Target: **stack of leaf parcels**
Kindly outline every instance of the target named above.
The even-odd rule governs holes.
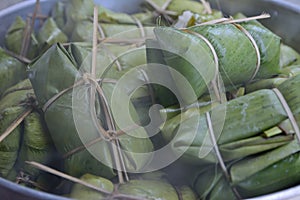
[[[36,31],[29,33],[30,26],[19,16],[5,34],[5,48],[0,50],[0,176],[23,185],[77,199],[153,199],[176,200],[211,199],[239,199],[264,195],[300,184],[300,55],[290,47],[283,44],[280,37],[255,20],[249,20],[240,13],[232,19],[222,18],[222,13],[198,2],[190,0],[146,0],[143,4],[143,12],[132,14],[117,12],[98,6],[98,21],[93,21],[94,4],[92,0],[74,0],[56,3],[50,14]],[[171,154],[180,158],[161,169],[152,169],[153,153],[166,145],[170,146]],[[159,110],[155,129],[158,133],[154,137],[149,126],[153,121],[150,107],[159,103],[165,107]],[[51,171],[43,170],[63,177],[53,176],[33,167],[28,160],[56,169]],[[172,86],[174,90],[155,83],[159,79]],[[71,176],[73,183],[63,179]],[[169,159],[164,154],[159,159]],[[160,67],[160,74],[154,71]],[[97,33],[93,30],[97,24]],[[116,90],[119,95],[116,101]],[[59,170],[60,174],[52,171]],[[96,41],[98,46],[92,44]]]

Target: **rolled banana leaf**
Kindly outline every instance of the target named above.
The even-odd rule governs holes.
[[[276,77],[276,78],[265,79],[259,80],[257,81],[246,85],[246,93],[248,93],[263,89],[270,89],[278,87],[280,84],[289,79],[287,78]]]
[[[31,105],[31,96],[33,95],[33,91],[29,88],[23,87],[24,85],[28,85],[29,82],[24,81],[12,87],[3,93],[6,94],[1,98],[0,103],[0,133],[2,136],[9,126],[10,126],[21,116],[26,112]],[[0,155],[1,159],[0,166],[0,172],[1,176],[10,180],[15,180],[17,172],[16,173],[15,167],[19,152],[23,130],[23,125],[21,124],[14,129],[12,131],[4,140],[0,142]]]
[[[197,196],[193,190],[189,186],[182,184],[174,186],[168,179],[168,174],[160,171],[153,172],[142,174],[131,180],[125,184],[119,186],[119,192],[122,194],[127,194],[148,199],[173,199],[192,200],[197,199]]]
[[[177,15],[181,15],[184,11],[188,10],[195,13],[202,14],[204,11],[204,7],[201,3],[189,0],[182,0],[184,1],[176,0],[172,0],[168,5],[166,8],[166,10],[172,11],[176,12]],[[151,0],[152,3],[156,4],[159,8],[164,8],[162,7],[166,4],[167,0],[160,1],[158,0]]]
[[[236,194],[234,194],[232,188],[235,188],[240,197],[245,198],[253,197],[270,193],[285,189],[300,183],[299,168],[299,150],[300,146],[296,140],[290,143],[266,153],[262,154],[230,164],[228,166],[229,171],[232,182],[225,178],[222,171],[219,167],[209,167],[206,169],[198,172],[197,178],[194,179],[194,188],[202,198],[217,199],[223,199],[226,193],[226,198],[237,199]]]
[[[166,182],[162,181],[148,180],[132,180],[124,184],[119,186],[119,192],[122,194],[132,195],[134,196],[141,197],[147,199],[154,199],[173,200],[177,200],[178,196],[176,191],[174,187],[170,184]]]
[[[300,74],[300,65],[293,65],[286,67],[281,70],[281,72],[280,76],[285,77],[293,77],[299,74]]]
[[[245,22],[240,24],[245,30],[249,32],[255,41],[259,49],[260,54],[260,68],[256,76],[256,79],[265,78],[269,78],[273,76],[278,74],[281,68],[280,67],[281,42],[281,38],[268,29],[258,22],[259,21],[254,20],[254,21]],[[240,18],[245,17],[241,14],[239,14],[235,15],[236,18]]]
[[[111,177],[115,175],[113,168],[115,159],[111,152],[111,142],[102,138],[104,133],[96,129],[91,113],[89,104],[90,98],[90,85],[83,84],[73,88],[72,87],[77,81],[83,78],[77,64],[68,53],[61,45],[54,45],[30,67],[30,78],[40,106],[44,106],[47,102],[61,91],[66,90],[45,109],[45,119],[55,146],[62,155],[68,155],[65,160],[65,171],[74,176],[79,176],[91,171],[96,174],[106,177]],[[151,141],[148,139],[146,131],[140,128],[131,130],[130,129],[129,134],[119,135],[120,146],[125,152],[123,156],[126,169],[132,171],[137,171],[146,165],[149,161],[149,156],[142,157],[134,153],[142,153],[151,152],[153,147]],[[109,125],[104,113],[101,101],[96,98],[96,116],[98,116],[99,124],[106,129]],[[101,86],[106,98],[109,103],[115,85],[114,81],[110,82],[103,82]],[[69,154],[73,150],[84,147],[84,145],[96,139],[100,141],[89,147],[84,148],[75,153]],[[130,103],[129,108],[134,119],[138,120],[134,109]],[[77,91],[82,98],[76,98],[74,103],[74,96],[72,89]],[[103,65],[109,58],[103,57]],[[131,134],[136,136],[137,138],[130,136]],[[78,133],[85,133],[84,136]],[[115,130],[118,131],[118,125]]]
[[[225,25],[218,25],[204,26],[192,27],[188,29],[190,30],[203,35],[205,37],[212,43],[219,59],[219,66],[222,79],[225,85],[242,83],[250,79],[254,73],[256,66],[256,60],[257,56],[254,49],[253,45],[244,33],[231,24],[227,24]],[[235,52],[239,52],[238,54]],[[243,74],[243,76],[240,75]]]
[[[15,177],[8,177],[10,172],[12,171],[17,159],[20,144],[21,140],[21,126],[19,126],[11,132],[10,135],[5,138],[0,144],[0,154],[1,158],[0,167],[0,176],[6,178],[10,178],[14,181]],[[1,135],[3,134],[7,127],[9,127],[18,116],[22,114],[25,110],[26,109],[20,106],[19,107],[15,106],[16,107],[11,107],[4,109],[1,110],[1,112],[0,117],[1,115],[0,124],[0,131]]]
[[[2,96],[4,91],[10,87],[23,80],[26,78],[26,69],[24,65],[16,59],[10,56],[1,48],[0,49],[0,97]]]
[[[190,0],[173,0],[169,2],[169,4],[166,3],[169,1],[165,0],[160,1],[158,0],[148,0],[150,1],[146,1],[145,6],[151,10],[153,10],[154,6],[152,5],[154,5],[160,9],[166,8],[165,9],[166,11],[170,11],[173,13],[169,15],[175,18],[183,14],[184,11],[189,11],[198,15],[198,17],[202,19],[202,21],[206,21],[216,18],[214,17],[218,18],[222,17],[222,16],[221,12],[212,9],[212,13],[206,13],[208,12],[205,8],[202,3]]]
[[[101,63],[102,68],[97,68],[96,73],[99,77],[104,71],[103,69],[107,68],[105,73],[105,77],[109,79],[116,80],[134,70],[134,68],[137,68],[146,64],[146,54],[145,49],[143,46],[136,48],[131,45],[121,45],[117,44],[107,45],[104,44],[104,46],[101,46],[98,55],[97,59],[97,63]],[[141,87],[135,91],[132,90],[127,92],[133,93],[131,98],[134,105],[138,113],[139,118],[142,125],[147,125],[150,119],[148,113],[149,108],[153,103],[151,99],[149,90],[149,86],[142,85],[147,83],[147,74],[143,72],[142,68],[137,70],[141,73],[137,73],[132,84],[140,85]],[[70,46],[68,51],[71,53],[78,64],[79,67],[90,66],[91,45],[87,43],[72,43]],[[107,55],[103,55],[102,51],[107,51]],[[116,57],[118,64],[113,62]]]
[[[64,27],[63,32],[70,36],[74,29],[74,27],[78,22],[84,20],[88,20],[92,15],[93,17],[93,12],[94,4],[93,0],[74,0],[72,1],[67,1],[65,4],[66,21]]]
[[[137,20],[138,20],[143,24],[145,24],[150,25],[150,24],[154,25],[154,17],[152,13],[151,12],[147,12],[137,13],[131,15],[126,13],[115,12],[108,9],[102,6],[98,6],[98,16],[99,22],[114,24],[137,24]]]
[[[6,33],[5,38],[5,45],[7,48],[9,50],[17,54],[18,56],[21,52],[21,51],[24,35],[26,27],[26,23],[19,15],[11,25]],[[38,42],[34,34],[31,34],[30,41],[30,48],[28,52],[28,55],[24,55],[31,59],[35,57],[37,53],[39,46]]]
[[[89,188],[80,184],[75,184],[72,188],[70,195],[71,198],[81,200],[87,199],[96,200],[106,199],[106,195]],[[90,174],[84,174],[80,179],[85,182],[91,184],[95,186],[103,189],[111,193],[114,191],[114,187],[113,183],[109,180],[101,177]]]
[[[215,133],[216,140],[223,158],[226,161],[234,160],[276,148],[290,142],[294,138],[290,135],[278,135],[274,137],[266,138],[259,134],[268,129],[278,125],[288,118],[287,114],[281,102],[273,91],[264,89],[266,90],[260,90],[232,100],[224,104],[218,105],[212,108],[210,112],[212,117],[212,126],[215,130],[219,131],[220,123],[225,122],[220,132]],[[174,152],[179,153],[183,153],[183,158],[193,164],[198,164],[213,163],[217,162],[213,149],[213,144],[209,138],[208,126],[206,116],[197,109],[194,108],[180,114],[167,121],[162,128],[162,134],[167,141],[172,143]],[[299,125],[299,93],[298,89],[300,84],[300,76],[298,75],[282,83],[278,87],[288,103],[295,117]],[[193,142],[191,138],[194,135],[191,133],[195,133]],[[214,113],[219,113],[214,117]],[[201,152],[206,152],[206,154],[201,154]],[[225,111],[226,115],[222,115]]]
[[[216,66],[214,62],[213,56],[207,44],[196,36],[168,27],[156,27],[154,30],[157,40],[159,44],[159,48],[162,52],[164,57],[165,62],[169,67],[173,68],[185,77],[189,82],[195,93],[197,97],[201,96],[206,90],[207,92],[207,87],[211,80],[213,80],[214,76],[216,72]],[[183,93],[187,90],[181,84],[174,80],[174,84],[181,95],[180,95],[185,103],[188,104],[194,103],[191,96],[187,96],[187,95]],[[172,78],[177,80],[178,78],[174,77],[172,73]]]
[[[54,156],[54,151],[52,141],[47,131],[44,123],[42,119],[40,114],[36,112],[33,112],[24,119],[24,134],[23,139],[20,150],[20,154],[18,160],[18,166],[21,171],[25,173],[30,175],[32,181],[36,179],[40,173],[39,170],[36,169],[26,164],[25,165],[25,161],[33,161],[47,165],[48,165]]]
[[[64,43],[68,41],[68,39],[66,35],[59,29],[55,21],[50,17],[45,21],[43,25],[39,31],[37,35],[37,38],[43,50],[48,48],[52,45],[56,43]]]
[[[218,58],[219,68],[220,73],[225,86],[233,86],[244,83],[255,78],[264,78],[272,76],[279,73],[279,60],[280,38],[259,24],[254,23],[245,25],[246,29],[252,36],[256,42],[260,50],[261,59],[262,65],[257,70],[257,56],[255,49],[248,36],[232,24],[204,25],[191,27],[184,31],[177,30],[169,27],[155,27],[155,34],[158,42],[163,52],[165,61],[169,66],[177,70],[189,80],[198,97],[202,95],[206,89],[207,82],[210,78],[212,80],[211,74],[216,73],[216,64],[212,55],[212,49],[207,47],[207,42],[197,34],[204,36],[212,45]],[[195,50],[191,51],[191,46],[195,45],[195,41],[199,41],[200,44],[196,45]],[[203,76],[208,80],[203,83]],[[199,55],[205,55],[202,59]],[[204,62],[212,63],[209,65]],[[199,72],[202,77],[199,78]]]
[[[298,125],[299,127],[300,121],[300,116],[299,111],[300,113],[299,104],[299,95],[300,75],[297,75],[284,82],[278,86],[278,88],[284,97],[290,108],[293,114]]]
[[[279,74],[273,78],[264,79],[260,80],[250,83],[245,86],[246,90],[247,94],[248,93],[261,89],[269,89],[276,88],[284,82],[290,78],[294,77],[300,74],[300,65],[290,65],[292,66],[284,67],[285,68],[281,69],[280,74]]]
[[[159,200],[157,199],[168,200],[194,200],[198,198],[189,186],[183,186],[176,188],[166,181],[164,180],[141,179],[135,179],[123,184],[116,186],[108,180],[104,178],[89,174],[85,174],[80,179],[84,181],[102,189],[106,191],[109,194],[104,194],[88,188],[85,186],[78,184],[74,185],[71,192],[70,197],[76,199],[87,199],[85,198],[94,199],[106,199],[110,196],[111,198],[118,199],[152,199]]]

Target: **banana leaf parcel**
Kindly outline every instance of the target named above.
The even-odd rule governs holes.
[[[152,178],[147,175],[147,179],[142,176],[138,179],[134,179],[124,184],[115,185],[110,181],[104,178],[89,174],[85,174],[80,179],[95,186],[103,189],[106,193],[102,193],[86,187],[80,184],[75,184],[72,189],[70,197],[77,199],[87,199],[85,198],[94,199],[105,199],[109,198],[118,199],[134,199],[138,200],[145,199],[152,199],[159,200],[157,199],[166,200],[193,200],[197,199],[196,194],[192,191],[190,187],[184,186],[176,187],[170,184],[167,180],[163,180],[162,177],[156,178]]]
[[[26,69],[24,65],[16,59],[10,56],[1,48],[0,49],[0,97],[2,96],[6,89],[25,79],[26,77]]]
[[[210,112],[212,116],[215,110],[218,116],[212,118],[211,125],[216,134],[224,116],[224,124],[219,135],[215,135],[216,141],[215,144],[209,135],[209,122],[204,118],[204,114],[195,109],[188,110],[166,122],[162,130],[164,137],[173,144],[174,153],[182,153],[184,150],[182,161],[187,162],[192,165],[199,165],[203,167],[196,170],[198,174],[193,180],[194,188],[203,199],[221,199],[225,196],[232,199],[239,198],[246,198],[265,194],[287,188],[299,184],[300,180],[299,175],[299,135],[295,134],[298,128],[293,127],[291,132],[284,132],[281,130],[274,135],[265,135],[270,128],[278,126],[288,118],[290,124],[293,120],[289,115],[285,107],[283,102],[274,90],[263,89],[232,100],[223,105],[221,104],[212,108]],[[297,127],[300,123],[299,110],[299,94],[300,76],[298,75],[287,80],[278,86],[278,89],[287,103],[295,121]],[[220,163],[220,157],[216,154],[219,150],[222,161],[226,164],[227,169],[225,173],[223,168],[216,165],[209,165],[207,168],[202,166],[206,164]],[[191,141],[192,134],[195,129],[197,131],[193,141]],[[220,117],[220,113],[224,112],[226,106],[226,115]],[[181,130],[180,134],[176,130]],[[198,118],[198,125],[196,118]]]
[[[80,176],[91,171],[96,174],[106,177],[111,177],[115,176],[114,168],[121,172],[120,166],[124,171],[138,171],[146,165],[152,159],[142,153],[152,152],[153,146],[146,132],[143,128],[129,128],[134,124],[128,124],[129,130],[124,134],[120,133],[118,126],[114,124],[113,116],[110,115],[109,104],[112,93],[115,86],[116,80],[109,79],[101,83],[99,88],[96,80],[89,84],[84,81],[90,69],[89,65],[81,68],[80,70],[72,55],[67,52],[65,48],[60,45],[54,45],[43,55],[38,60],[32,64],[29,75],[40,106],[43,107],[46,123],[49,128],[50,134],[58,151],[65,157],[65,171],[74,176]],[[138,121],[135,109],[130,102],[129,108],[134,119]],[[110,56],[99,54],[102,59],[101,65],[105,65]],[[91,97],[91,89],[95,86],[101,94]],[[111,133],[116,139],[110,138],[110,131],[114,131]],[[103,70],[100,66],[98,73]],[[121,148],[123,152],[119,154]],[[116,141],[117,145],[112,141]],[[143,156],[139,156],[140,152]]]
[[[27,30],[29,26],[26,23],[20,16],[17,16],[14,22],[9,28],[6,33],[5,38],[5,45],[7,49],[19,55],[23,53],[22,50],[23,52],[22,46],[23,48],[24,33],[29,31]],[[37,40],[35,35],[32,33],[30,37],[30,48],[27,56],[29,57],[27,58],[33,58],[36,56],[39,45],[38,40]]]
[[[220,167],[216,166],[207,167],[206,169],[199,170],[197,171],[198,175],[193,176],[197,178],[192,179],[195,189],[202,199],[223,199],[224,197],[232,199],[255,197],[256,196],[263,195],[294,186],[300,182],[299,171],[299,142],[294,141],[281,147],[257,156],[248,158],[229,164],[228,165],[228,170],[231,180],[227,179]]]
[[[25,161],[30,160],[46,164],[48,164],[55,154],[52,143],[47,132],[42,119],[39,113],[33,109],[35,102],[33,91],[29,78],[23,81],[6,90],[3,97],[0,102],[1,104],[1,134],[4,134],[7,129],[16,123],[20,123],[17,127],[13,129],[11,133],[0,143],[1,147],[1,155],[4,158],[1,162],[1,176],[13,181],[24,182],[29,180],[33,181],[39,177],[40,173],[39,171],[25,165]],[[25,180],[25,173],[28,176],[28,180]],[[18,122],[19,119],[23,121]]]
[[[0,129],[1,137],[5,132],[22,114],[27,112],[26,104],[30,105],[29,104],[28,95],[33,94],[33,90],[22,90],[16,91],[12,90],[10,93],[9,89],[2,98],[0,102],[1,122]],[[22,128],[19,124],[15,129],[13,129],[11,133],[0,143],[1,155],[1,176],[10,179],[15,179],[14,166],[17,160],[22,134]]]
[[[211,108],[209,112],[211,116],[211,122],[212,126],[215,131],[216,143],[225,162],[231,161],[272,149],[277,148],[288,143],[294,139],[294,135],[284,134],[278,134],[272,137],[267,137],[261,134],[267,130],[278,125],[289,118],[287,113],[281,101],[273,90],[263,89],[232,100],[226,103],[217,105]],[[214,144],[210,139],[209,134],[209,126],[206,115],[197,108],[192,108],[172,118],[165,123],[162,129],[162,133],[165,139],[172,143],[174,152],[179,153],[184,152],[183,157],[192,164],[205,164],[218,162],[214,151],[212,151]],[[278,87],[284,97],[288,103],[299,125],[299,84],[300,76],[298,75],[282,83]]]
[[[39,42],[41,46],[40,48],[43,50],[44,50],[56,43],[63,43],[68,41],[68,39],[66,35],[59,29],[55,21],[50,17],[45,21],[43,25],[40,29],[37,34],[37,39]]]
[[[215,78],[219,72],[225,86],[244,84],[254,79],[261,78],[267,78],[279,73],[280,43],[280,38],[261,25],[253,22],[253,23],[237,25],[229,24],[224,24],[202,25],[190,27],[186,29],[179,30],[169,27],[156,27],[154,31],[157,39],[158,44],[162,50],[163,57],[166,64],[175,69],[185,76],[190,83],[199,98],[207,89],[208,84]],[[244,27],[253,39],[251,43],[249,37],[240,27]]]
[[[190,21],[192,23],[199,23],[212,20],[217,19],[222,17],[222,13],[220,11],[212,9],[208,6],[196,1],[186,0],[148,0],[144,2],[144,7],[149,10],[153,12],[154,12],[154,16],[156,19],[158,15],[160,17],[165,21],[159,21],[160,25],[164,24],[169,25],[173,23],[175,21],[180,20],[181,17],[185,18],[184,13],[187,12],[189,13],[189,19],[186,21]]]

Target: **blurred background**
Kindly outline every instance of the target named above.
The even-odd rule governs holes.
[[[0,10],[1,10],[7,7],[22,1],[24,0],[1,0],[0,5]]]

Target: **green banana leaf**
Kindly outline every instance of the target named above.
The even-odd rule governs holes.
[[[136,24],[122,24],[104,23],[100,23],[99,25],[103,31],[104,36],[109,38],[109,37],[121,35],[123,32],[123,38],[132,38],[136,39],[142,37],[142,33],[139,26]],[[75,24],[74,27],[75,27],[70,38],[71,41],[78,42],[91,42],[92,40],[93,28],[93,22],[88,20],[84,20]],[[98,33],[98,38],[100,39],[104,39],[100,33]],[[146,36],[150,34],[148,33],[147,35],[147,28],[144,28],[145,32],[146,32]]]
[[[81,200],[79,199],[85,200],[83,199],[98,200],[105,199],[105,194],[103,194],[80,184],[75,184],[72,188],[70,195],[71,198]],[[80,179],[85,182],[93,185],[107,191],[112,193],[114,191],[114,187],[113,183],[109,180],[101,177],[90,174],[84,174]]]
[[[220,135],[216,134],[217,143],[221,153],[225,161],[229,161],[251,155],[278,147],[290,142],[294,138],[289,135],[279,135],[269,138],[265,138],[259,135],[263,131],[278,125],[288,118],[286,113],[281,103],[275,93],[271,90],[260,90],[232,100],[224,104],[217,105],[211,109],[210,113],[218,113],[217,118],[212,117],[212,127],[217,131],[223,116],[224,124]],[[193,108],[174,117],[167,121],[162,128],[162,134],[167,141],[172,143],[174,152],[179,153],[184,153],[183,157],[190,163],[195,164],[215,163],[217,161],[213,151],[213,145],[211,141],[207,140],[208,134],[208,127],[205,115],[195,108]],[[298,124],[300,124],[299,109],[299,94],[300,76],[298,75],[282,83],[278,87],[288,103],[293,113]],[[192,134],[196,130],[194,141],[191,141]],[[206,150],[207,154],[205,155],[200,154],[201,150]],[[181,131],[177,133],[178,128],[181,128]],[[220,115],[226,111],[226,115]]]
[[[49,15],[53,18],[57,25],[59,29],[63,30],[64,29],[65,21],[65,4],[63,2],[59,1],[58,2],[57,1],[51,10],[51,14]]]
[[[17,16],[15,20],[11,25],[7,31],[5,35],[5,45],[7,48],[9,50],[17,54],[18,56],[21,52],[22,44],[23,42],[24,34],[26,27],[26,22],[19,16]],[[30,41],[30,47],[27,57],[30,58],[34,58],[36,55],[39,45],[37,40],[34,34],[31,34]]]
[[[136,67],[142,66],[146,64],[146,55],[145,48],[142,46],[138,48],[133,47],[130,45],[125,45],[113,44],[111,45],[105,45],[100,47],[97,58],[97,63],[101,63],[102,68],[97,68],[96,72],[97,76],[99,76],[104,73],[104,68],[109,68],[105,73],[105,78],[109,78],[113,80],[116,80],[128,73],[130,73]],[[139,89],[134,91],[130,90],[128,92],[129,94],[133,93],[131,98],[134,105],[138,113],[139,118],[142,125],[147,125],[150,119],[149,118],[148,111],[153,102],[152,101],[149,93],[149,86],[141,86]],[[78,64],[79,67],[90,66],[91,45],[86,43],[72,43],[70,46],[68,51],[71,53]],[[136,73],[136,77],[134,79],[136,84],[142,85],[147,83],[147,74],[142,72],[142,69],[140,73]],[[118,58],[119,66],[115,63],[112,65],[110,64],[114,61],[114,57]],[[103,54],[103,50],[108,52]]]
[[[36,112],[33,112],[24,119],[24,134],[22,142],[18,159],[18,166],[20,170],[30,175],[32,180],[36,179],[40,173],[37,169],[25,164],[25,161],[33,161],[47,165],[48,165],[55,155],[52,142],[43,122],[40,114]]]
[[[42,47],[40,48],[45,49],[46,49],[56,43],[63,43],[68,41],[68,39],[66,35],[58,28],[54,20],[50,17],[45,21],[43,25],[39,30],[37,36],[37,38]]]
[[[13,168],[17,159],[19,148],[21,137],[21,127],[19,126],[11,132],[10,135],[5,138],[0,144],[0,154],[1,158],[0,167],[0,176],[5,178],[9,178],[8,176],[10,172]],[[0,115],[1,116],[0,123],[0,130],[1,136],[8,126],[12,124],[15,119],[25,111],[25,108],[21,106],[17,106],[13,107],[9,107],[5,109],[2,109]],[[9,177],[12,178],[13,180],[13,177]]]
[[[283,68],[291,65],[295,65],[300,64],[300,56],[298,52],[297,52],[292,48],[286,45],[282,44],[280,48],[280,67]]]
[[[0,134],[2,135],[7,128],[31,106],[33,93],[32,89],[27,87],[31,82],[25,80],[10,88],[5,91],[0,101]],[[15,180],[17,171],[14,169],[18,156],[20,148],[21,141],[23,130],[23,125],[21,124],[16,127],[0,144],[0,155],[1,159],[0,166],[0,171],[1,176],[6,178],[10,180]]]
[[[139,199],[172,200],[196,200],[197,196],[191,188],[187,186],[174,187],[166,180],[156,180],[157,177],[153,179],[153,177],[143,174],[141,175],[142,179],[135,179],[131,180],[125,184],[115,185],[110,181],[104,178],[89,174],[84,174],[81,178],[84,182],[91,184],[104,190],[108,193],[113,193],[111,194],[104,194],[88,188],[85,186],[79,184],[75,184],[72,189],[70,197],[76,199],[87,199],[85,198],[94,199],[105,199],[109,197],[119,199]]]
[[[188,29],[203,35],[205,37],[212,43],[219,59],[220,69],[221,76],[224,83],[226,85],[242,83],[249,80],[254,73],[256,66],[256,56],[255,51],[253,45],[244,33],[237,29],[234,25],[230,24],[224,25],[216,25],[192,27]],[[240,75],[243,74],[243,76]]]
[[[280,49],[281,42],[281,38],[265,27],[257,21],[249,21],[251,22],[241,23],[242,27],[246,29],[251,35],[255,41],[259,49],[260,54],[261,65],[259,70],[256,76],[256,79],[264,78],[268,78],[278,74],[281,68],[279,63],[280,61],[280,55],[281,47]]]
[[[88,20],[92,15],[93,17],[93,12],[94,4],[93,0],[73,0],[71,1],[67,1],[65,4],[65,9],[64,13],[66,13],[66,14],[65,18],[66,20],[63,31],[65,33],[69,36],[70,36],[73,31],[74,27],[78,22],[84,20]]]
[[[228,165],[230,175],[232,182],[230,183],[223,175],[222,171],[218,166],[210,167],[194,172],[198,175],[193,180],[194,187],[197,192],[202,198],[217,199],[223,199],[224,197],[232,199],[237,199],[232,190],[232,186],[236,189],[238,194],[243,198],[254,197],[271,193],[280,190],[285,189],[300,183],[299,168],[299,143],[295,140],[290,143],[278,148],[260,155],[232,163]]]
[[[212,54],[207,44],[196,36],[177,30],[173,28],[165,27],[156,27],[154,30],[159,46],[162,51],[164,57],[165,63],[169,66],[173,68],[185,77],[189,82],[195,93],[198,98],[206,91],[207,91],[207,87],[211,80],[213,80],[214,76],[216,72],[216,67],[213,58]],[[174,84],[179,92],[181,97],[186,104],[195,103],[191,96],[184,94],[187,88],[183,88],[182,84],[174,81]],[[178,80],[172,73],[172,79]]]
[[[0,49],[0,97],[2,96],[4,91],[22,80],[26,78],[26,69],[24,65],[16,59],[10,56],[1,48]]]
[[[282,84],[278,86],[279,91],[281,92],[289,106],[293,114],[298,125],[300,124],[300,116],[299,112],[300,112],[298,99],[299,101],[300,97],[299,99],[300,90],[299,92],[300,79],[300,75],[297,75],[282,83]]]
[[[176,191],[174,187],[170,184],[166,182],[162,181],[148,180],[132,180],[124,184],[119,186],[118,191],[122,194],[132,195],[140,197],[147,199],[154,199],[173,200],[177,200],[178,196]]]
[[[300,74],[300,65],[293,65],[286,67],[281,70],[281,75],[279,76],[286,77],[292,77],[297,75]]]
[[[258,90],[265,89],[270,89],[278,87],[278,85],[279,85],[285,81],[289,79],[288,78],[274,77],[276,78],[272,78],[259,80],[255,82],[248,84],[245,86],[246,90],[246,93],[250,93]]]
[[[211,51],[200,37],[195,34],[200,34],[207,38],[213,46],[216,52],[219,62],[219,68],[221,76],[225,86],[229,87],[244,83],[254,78],[267,78],[279,73],[279,60],[280,38],[258,23],[254,23],[242,24],[245,28],[252,36],[256,42],[260,50],[261,58],[261,65],[256,76],[254,77],[257,66],[257,57],[255,49],[247,36],[235,26],[231,24],[205,25],[201,26],[194,26],[189,28],[185,31],[176,30],[169,27],[155,27],[155,33],[158,43],[163,51],[165,63],[177,70],[189,80],[199,98],[206,90],[205,83],[203,83],[203,76],[207,77],[207,80],[212,79],[210,70],[215,69],[214,62],[210,65],[204,64],[205,60],[213,60]],[[198,41],[202,44],[194,45],[198,48],[190,52],[191,46],[189,41]],[[202,77],[199,78],[199,74],[193,68],[198,69],[201,73]],[[194,34],[185,33],[190,31],[194,32]],[[192,55],[197,56],[197,58],[192,58]],[[205,55],[202,59],[199,55]],[[200,46],[206,49],[200,49]],[[197,59],[198,63],[194,64]]]
[[[146,39],[146,50],[147,62],[148,64],[155,63],[159,63],[163,65],[167,65],[166,64],[164,60],[162,51],[157,41],[148,39],[147,41]],[[154,85],[153,88],[155,97],[159,103],[165,107],[168,107],[175,104],[178,104],[178,100],[177,100],[175,95],[171,91],[166,88],[162,86],[156,85]],[[165,77],[165,80],[168,80],[170,86],[171,85],[175,85],[175,81],[172,77],[171,72],[169,72],[169,75]]]
[[[168,180],[168,174],[161,171],[152,172],[139,175],[125,184],[119,186],[119,192],[122,194],[127,194],[144,198],[149,199],[173,199],[192,200],[197,199],[197,196],[193,190],[189,186],[182,184],[176,186]]]
[[[146,24],[150,25],[150,24],[154,25],[154,17],[152,13],[150,12],[146,12],[136,13],[131,15],[126,13],[119,12],[115,12],[106,8],[102,6],[98,6],[98,16],[99,22],[115,24],[137,24],[136,20],[133,18],[135,18],[141,22],[142,24]]]
[[[195,13],[201,14],[204,12],[204,8],[202,4],[201,3],[189,0],[172,0],[167,7],[166,10],[173,11],[177,13],[177,15],[179,15],[183,13],[184,11],[188,10]],[[157,0],[152,0],[152,2],[158,6],[160,8],[164,7],[162,6],[168,1],[166,0],[161,1]]]
[[[227,168],[230,178],[230,183],[225,177],[220,167],[218,166],[209,166],[206,168],[195,170],[195,174],[190,177],[194,188],[202,199],[223,199],[225,195],[231,199],[237,199],[232,189],[234,187],[242,198],[248,198],[275,192],[279,190],[285,189],[300,183],[299,170],[299,154],[300,146],[296,135],[289,133],[286,135],[282,135],[272,136],[266,140],[280,139],[280,137],[291,137],[292,140],[286,143],[263,152],[257,153],[251,155],[243,156],[231,162],[226,162]],[[299,75],[289,79],[278,86],[279,89],[287,102],[295,117],[297,124],[300,124],[299,115],[299,92],[300,76]],[[248,154],[252,147],[247,145],[248,140],[251,143],[253,139],[259,141],[258,137],[253,137],[240,142],[233,142],[228,149],[232,149],[234,151],[239,151],[239,148],[245,148]],[[234,157],[235,152],[224,152],[224,147],[228,147],[227,144],[218,146],[224,160],[226,161],[227,156]],[[285,119],[282,123],[287,121]],[[229,103],[235,100],[233,100],[228,102]]]
[[[72,103],[73,96],[72,91],[67,91],[53,102],[45,111],[45,119],[50,131],[51,136],[58,151],[63,155],[81,146],[86,143],[99,138],[99,134],[91,119],[89,101],[90,98],[89,85],[83,85],[76,87],[83,98],[79,98],[77,104]],[[75,62],[65,49],[60,45],[56,45],[51,48],[31,66],[30,73],[30,78],[38,101],[41,107],[51,98],[59,92],[73,86],[77,78],[83,77],[78,70]],[[69,156],[65,161],[65,168],[68,173],[75,176],[79,176],[92,170],[96,174],[106,177],[111,177],[115,175],[113,169],[105,165],[113,166],[113,155],[111,155],[110,148],[111,143],[109,141],[101,140],[97,144]],[[131,131],[127,134],[119,136],[120,145],[125,151],[124,160],[127,170],[133,171],[137,171],[146,165],[149,161],[149,156],[142,157],[134,153],[143,153],[150,152],[153,147],[151,142],[147,137],[146,131],[141,128]],[[108,102],[110,102],[111,94],[115,86],[113,82],[104,82],[101,86]],[[100,119],[99,123],[105,128],[107,127],[107,122],[104,118],[100,102],[96,99],[96,112]],[[133,118],[137,120],[136,112],[130,103],[129,109],[133,115]],[[78,136],[78,130],[86,132],[84,136]],[[75,120],[79,120],[81,125],[76,127]],[[73,115],[74,111],[81,114],[77,116]],[[137,136],[137,138],[131,137],[131,134]]]

